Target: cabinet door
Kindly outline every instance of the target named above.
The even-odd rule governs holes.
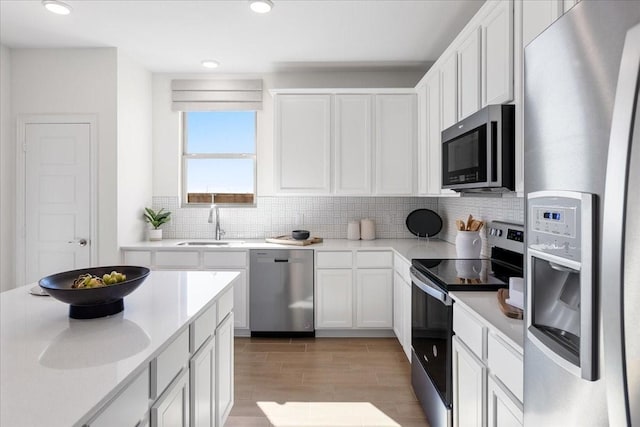
[[[151,251],[131,251],[125,250],[127,251],[123,251],[122,257],[124,265],[132,265],[143,266],[147,267],[151,266]]]
[[[372,95],[336,95],[334,99],[335,104],[334,137],[335,142],[334,159],[334,171],[335,193],[340,194],[371,194],[372,168]]]
[[[246,270],[235,270],[240,272],[240,277],[235,281],[233,290],[234,300],[233,306],[234,316],[234,327],[241,329],[249,327],[249,312],[248,308],[249,304],[248,296],[247,275]]]
[[[215,412],[217,417],[216,424],[217,427],[222,427],[228,417],[234,402],[234,352],[233,329],[233,313],[230,313],[219,325],[216,331],[215,341],[216,385],[216,394],[215,392],[216,403]]]
[[[417,127],[416,116],[417,103],[415,94],[392,94],[388,95],[376,95],[375,126],[376,165],[375,172],[376,194],[383,195],[412,195],[415,178],[415,160]]]
[[[513,100],[513,70],[514,66],[513,43],[513,2],[509,0],[496,2],[495,7],[488,14],[482,23],[482,43],[483,47],[482,62],[482,73],[483,77],[482,94],[483,106],[490,104],[502,104]]]
[[[404,318],[404,304],[403,293],[404,281],[398,272],[394,272],[393,281],[393,329],[396,336],[401,345],[404,347],[405,341]]]
[[[215,373],[215,338],[212,336],[196,353],[190,361],[190,384],[191,388],[190,411],[191,427],[215,427],[215,382],[216,378]]]
[[[117,397],[107,404],[104,410],[91,421],[87,424],[90,427],[134,426],[139,422],[144,423],[148,418],[149,386],[149,371],[148,367],[120,392]]]
[[[481,100],[481,30],[479,27],[473,29],[465,39],[463,39],[458,49],[458,113],[459,111],[458,119],[462,119],[480,110]]]
[[[499,381],[489,375],[487,388],[488,392],[488,427],[521,427],[523,424],[523,406],[513,397],[509,393],[501,384]]]
[[[458,57],[455,51],[443,60],[440,70],[440,86],[441,96],[440,101],[441,123],[440,130],[443,130],[455,124],[458,120],[458,70],[457,61]]]
[[[401,298],[403,299],[403,322],[404,338],[403,349],[408,360],[411,361],[411,322],[412,316],[411,293],[412,293],[411,284],[403,281],[402,286]]]
[[[187,369],[183,369],[177,377],[152,406],[151,411],[151,427],[189,427],[189,377]]]
[[[317,328],[351,328],[353,325],[353,273],[351,269],[318,269],[316,272],[316,322]]]
[[[522,0],[522,28],[523,48],[541,33],[557,19],[562,15],[563,5],[563,0]]]
[[[364,328],[391,328],[393,321],[393,278],[391,269],[358,269],[356,275],[357,279],[356,286],[357,291],[356,302],[356,326]]]
[[[481,361],[466,348],[462,342],[454,335],[452,356],[453,362],[453,414],[454,426],[476,427],[480,427],[484,426],[486,397],[485,394],[487,373],[486,368]]]
[[[300,95],[276,95],[275,108],[275,177],[276,191],[284,193],[330,193],[331,95],[318,94]]]

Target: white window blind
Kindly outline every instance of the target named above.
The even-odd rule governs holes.
[[[262,80],[172,80],[172,111],[244,111],[249,110],[254,111],[262,109]]]

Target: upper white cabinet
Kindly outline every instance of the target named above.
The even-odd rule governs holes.
[[[458,64],[458,120],[466,117],[474,113],[480,109],[481,103],[481,27],[475,27],[468,34],[461,42],[457,50]]]
[[[417,134],[417,100],[413,90],[355,90],[320,94],[300,93],[276,93],[275,170],[276,191],[281,194],[370,195],[413,195],[415,183],[415,161]]]
[[[458,58],[457,53],[454,51],[449,53],[444,58],[439,68],[440,76],[440,83],[441,99],[440,108],[441,130],[449,127],[456,123],[458,119],[458,69],[457,62]]]
[[[275,183],[277,191],[283,193],[329,193],[331,189],[331,165],[330,161],[331,145],[331,96],[327,94],[302,94],[288,95],[284,94],[276,96],[275,105],[275,132],[276,136],[275,145]]]
[[[505,103],[513,100],[514,89],[514,79],[513,75],[514,65],[514,29],[514,10],[512,1],[491,1],[492,8],[488,8],[487,15],[482,21],[482,106]]]
[[[411,94],[376,95],[376,113],[375,154],[376,158],[375,179],[376,186],[375,193],[381,195],[412,195],[415,178],[414,173],[415,169],[414,165],[415,159],[417,126],[416,119],[416,96]]]
[[[372,96],[364,94],[346,94],[342,95],[335,95],[334,101],[335,109],[334,132],[335,145],[334,154],[334,171],[335,193],[340,194],[370,194],[372,190],[372,146],[373,128],[372,123],[373,117]]]

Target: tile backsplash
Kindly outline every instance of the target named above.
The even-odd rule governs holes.
[[[327,238],[346,238],[348,221],[370,218],[375,221],[377,238],[408,238],[415,237],[406,230],[405,219],[410,212],[416,209],[425,208],[435,210],[443,219],[443,228],[438,238],[452,242],[456,239],[455,219],[464,219],[470,214],[482,220],[502,220],[522,223],[524,219],[524,202],[522,198],[511,197],[495,198],[463,197],[456,198],[400,197],[258,197],[256,208],[220,208],[221,227],[226,231],[225,239],[259,239],[288,234],[294,229],[309,229],[312,235]],[[163,208],[172,212],[172,220],[163,226],[164,238],[214,238],[214,224],[208,224],[209,208],[180,208],[178,197],[153,197],[154,209]]]

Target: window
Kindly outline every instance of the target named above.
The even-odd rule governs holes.
[[[256,111],[208,111],[204,112],[183,112],[183,151],[182,160],[183,174],[182,187],[184,204],[193,205],[230,204],[236,206],[251,206],[255,205],[256,185]]]

